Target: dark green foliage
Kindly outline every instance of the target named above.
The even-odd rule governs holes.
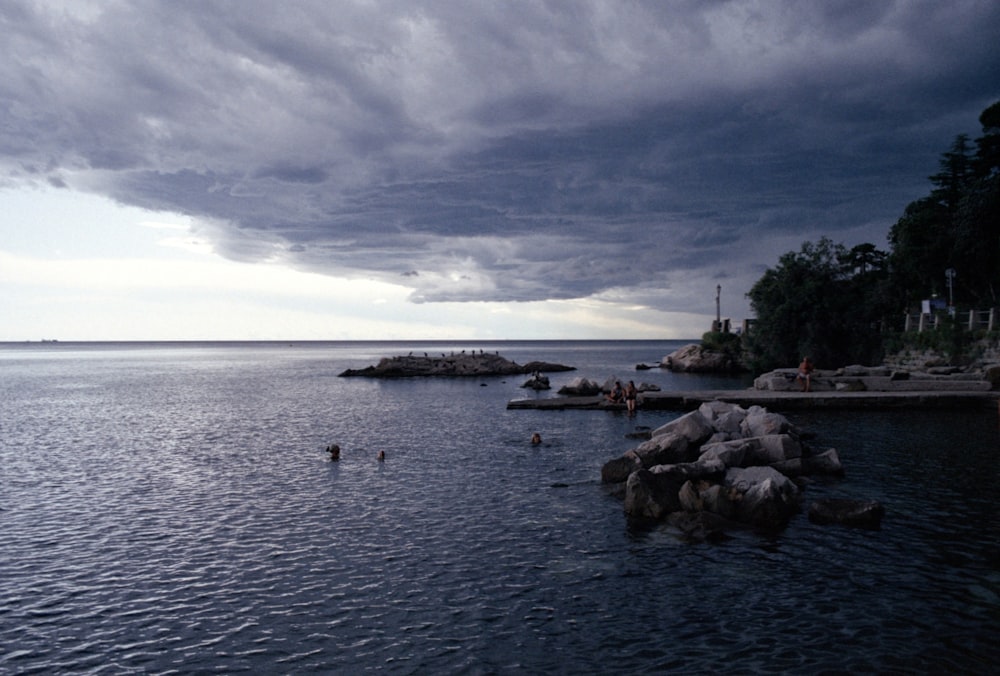
[[[760,371],[796,365],[805,355],[822,368],[852,363],[869,363],[881,356],[878,323],[882,310],[880,302],[886,255],[870,245],[862,245],[850,250],[823,237],[818,243],[804,243],[799,253],[790,252],[782,256],[777,267],[766,272],[747,295],[758,318],[748,338],[752,369]]]
[[[997,305],[1000,292],[1000,101],[979,115],[984,135],[971,144],[967,135],[958,135],[949,150],[941,156],[940,171],[929,178],[934,187],[928,196],[909,204],[889,233],[889,254],[866,242],[848,250],[824,237],[817,243],[804,243],[800,252],[782,255],[775,269],[769,269],[747,294],[758,319],[744,342],[752,369],[761,371],[795,364],[808,354],[820,368],[879,361],[886,350],[896,351],[901,346],[910,347],[914,338],[899,333],[904,312],[916,310],[918,301],[934,297],[948,298],[945,269],[955,270],[953,293],[955,305],[983,309]],[[951,320],[918,341],[934,341],[928,347],[948,354],[957,361],[970,337]]]
[[[951,268],[956,271],[953,293],[956,304],[980,307],[995,306],[1000,288],[1000,101],[985,110],[979,117],[985,134],[975,141],[975,152],[966,134],[957,136],[950,149],[941,156],[940,172],[929,178],[935,186],[929,196],[911,203],[888,234],[891,247],[889,293],[903,307],[912,307],[915,302],[936,294],[943,298],[946,292],[944,270]]]
[[[986,337],[986,331],[971,333],[965,330],[953,318],[943,313],[939,318],[939,325],[934,328],[920,332],[898,333],[886,337],[885,348],[887,353],[897,353],[905,350],[918,351],[923,351],[927,350],[947,356],[952,364],[959,365],[966,354],[969,345],[979,339]]]
[[[743,347],[741,336],[738,334],[729,332],[711,331],[703,334],[701,341],[702,347],[708,350],[725,354],[729,359],[730,363],[734,365],[734,370],[742,370],[744,362]]]
[[[711,331],[703,334],[701,341],[702,346],[707,349],[717,351],[729,351],[738,353],[740,348],[740,337],[738,334],[715,331]]]
[[[977,175],[986,176],[996,172],[1000,167],[1000,100],[983,111],[979,118],[984,135],[976,140],[977,146],[976,164],[975,169]]]
[[[891,248],[890,256],[892,293],[901,311],[911,304],[939,293],[944,282],[943,271],[949,267],[951,247],[946,228],[942,224],[946,222],[948,217],[940,203],[929,197],[909,204],[906,208],[904,214],[891,229],[888,237]],[[931,276],[929,271],[935,271],[935,276]]]

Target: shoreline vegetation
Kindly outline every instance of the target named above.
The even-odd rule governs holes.
[[[930,348],[948,355],[948,365],[965,366],[977,358],[972,343],[982,338],[997,341],[993,320],[982,321],[983,314],[993,318],[1000,307],[1000,233],[996,226],[1000,218],[1000,100],[986,108],[979,117],[983,135],[975,139],[960,133],[939,160],[940,172],[928,177],[933,187],[926,196],[908,204],[887,235],[888,250],[881,250],[869,241],[849,248],[824,236],[815,242],[804,242],[798,252],[789,251],[754,284],[747,294],[754,319],[738,340],[741,358],[756,374],[797,363],[807,354],[814,363],[833,367],[849,364],[878,364],[903,351]],[[920,316],[920,329],[914,332],[908,319]],[[924,317],[936,328],[924,332]]]

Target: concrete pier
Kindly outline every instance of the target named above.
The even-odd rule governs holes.
[[[642,393],[637,401],[639,410],[693,410],[706,401],[721,400],[746,407],[757,405],[773,410],[831,409],[851,410],[892,409],[968,409],[975,408],[1000,410],[1000,391],[957,391],[953,390],[873,392],[781,392],[750,389],[738,390],[675,391]],[[586,397],[560,397],[511,400],[506,407],[510,410],[526,409],[543,410],[625,410],[625,404],[611,404],[602,396]]]

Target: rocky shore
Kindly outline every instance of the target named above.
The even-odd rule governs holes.
[[[832,369],[818,369],[812,373],[809,392],[802,392],[802,383],[797,380],[798,368],[783,368],[762,374],[755,378],[752,388],[727,390],[681,391],[660,391],[657,386],[640,384],[637,405],[639,409],[691,410],[708,401],[723,400],[746,406],[756,405],[780,409],[821,408],[855,409],[892,408],[955,408],[980,407],[996,409],[1000,400],[1000,363],[983,361],[964,367],[951,366],[925,357],[905,364],[893,363],[874,367],[855,365]],[[513,400],[508,403],[508,409],[614,409],[622,407],[607,401],[601,395],[610,389],[610,381],[601,386],[585,377],[580,377],[558,391],[562,398]],[[731,373],[731,366],[720,354],[691,344],[663,357],[660,368],[693,373]]]
[[[887,355],[883,365],[873,367],[856,365],[815,371],[815,381],[820,391],[912,391],[927,387],[930,391],[1000,389],[1000,346],[986,343],[978,347],[978,358],[965,360],[962,365],[950,364],[946,356],[933,350],[919,351],[905,350],[899,353]],[[750,370],[729,352],[710,349],[699,343],[691,343],[663,357],[659,367],[670,371],[692,373],[734,373]],[[782,381],[793,381],[798,368],[788,367],[758,377],[757,389],[776,391],[787,390]],[[912,384],[899,384],[908,380]]]
[[[983,370],[966,371],[952,367],[936,367],[923,371],[893,369],[887,366],[871,367],[856,365],[830,370],[814,370],[809,389],[814,392],[990,392],[1000,384],[1000,364]],[[784,368],[762,374],[754,380],[754,389],[762,391],[784,392],[801,390],[801,383],[797,381],[798,368]]]
[[[490,376],[528,374],[550,372],[573,371],[574,367],[544,362],[536,361],[521,365],[502,357],[498,353],[468,352],[463,351],[458,353],[442,354],[438,357],[426,354],[389,357],[382,358],[378,364],[359,369],[348,369],[338,375],[342,377],[400,378],[404,377],[437,376],[457,377],[462,376]]]
[[[653,431],[648,441],[603,465],[600,479],[623,499],[624,511],[630,519],[648,522],[667,521],[692,540],[716,539],[733,527],[751,527],[764,530],[780,530],[801,510],[803,477],[814,475],[839,475],[844,472],[836,449],[813,449],[804,441],[804,435],[783,416],[755,406],[748,409],[715,400]],[[865,500],[838,500],[813,503],[809,516],[813,522],[878,528],[884,511],[880,504]]]

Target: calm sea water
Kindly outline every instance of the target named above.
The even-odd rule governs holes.
[[[875,532],[812,525],[802,514],[776,538],[741,531],[722,544],[684,544],[669,528],[633,529],[599,482],[600,465],[637,444],[624,436],[639,426],[657,427],[679,414],[664,412],[506,411],[507,400],[536,395],[520,388],[523,378],[374,380],[337,378],[337,373],[397,354],[485,349],[522,362],[541,359],[577,366],[578,372],[551,375],[555,388],[579,375],[602,381],[613,374],[674,389],[744,387],[745,380],[634,371],[637,363],[655,364],[682,342],[628,342],[184,344],[0,344],[0,672],[5,673],[493,673],[642,673],[773,672],[988,673],[1000,659],[1000,436],[996,411],[790,414],[793,421],[817,434],[815,445],[839,449],[847,476],[810,485],[805,498],[836,496],[879,499],[888,507],[883,529]],[[335,441],[344,449],[340,463],[330,463],[322,448]],[[544,436],[541,448],[527,443],[535,430]]]

